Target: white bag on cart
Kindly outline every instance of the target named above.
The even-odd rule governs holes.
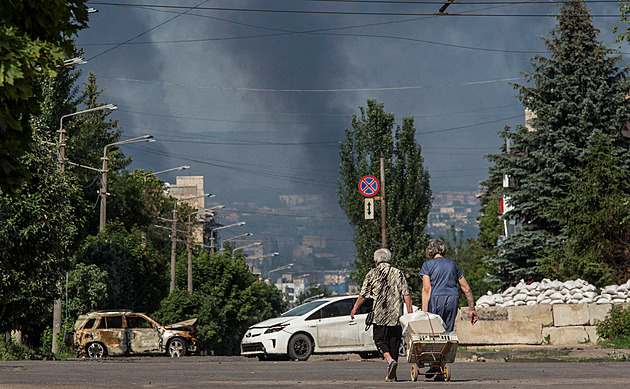
[[[403,336],[406,334],[407,328],[411,322],[420,322],[412,324],[412,331],[415,333],[440,333],[444,332],[445,323],[439,315],[418,310],[410,314],[406,313],[399,318],[399,321],[402,326],[403,332]]]

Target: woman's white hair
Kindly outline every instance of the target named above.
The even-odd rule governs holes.
[[[392,255],[390,251],[391,250],[389,250],[385,248],[377,249],[374,253],[374,258],[375,262],[380,263],[385,262],[389,263],[391,260]]]

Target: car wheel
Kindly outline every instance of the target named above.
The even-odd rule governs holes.
[[[307,335],[303,334],[297,334],[290,339],[288,347],[288,353],[290,358],[294,360],[305,361],[309,358],[312,353],[313,349],[313,345],[311,339]]]
[[[186,341],[180,338],[173,338],[168,342],[167,349],[167,353],[170,358],[176,357],[181,357],[185,356],[187,352],[187,348]]]
[[[87,347],[87,354],[89,358],[93,358],[98,359],[104,357],[107,353],[105,347],[100,343],[94,342],[96,343],[90,343]]]

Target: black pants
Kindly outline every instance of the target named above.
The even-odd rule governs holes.
[[[373,339],[378,350],[382,354],[389,352],[392,358],[397,361],[399,354],[399,350],[402,340],[402,329],[400,325],[392,326],[386,326],[373,324]]]

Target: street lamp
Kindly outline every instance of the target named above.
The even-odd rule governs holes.
[[[211,243],[210,247],[211,251],[211,254],[214,254],[216,250],[215,247],[215,231],[232,227],[245,225],[247,223],[245,222],[239,222],[232,224],[223,226],[215,228],[210,231],[211,235]]]
[[[108,162],[107,151],[108,147],[113,146],[129,144],[143,142],[154,142],[153,135],[145,135],[143,136],[134,138],[117,142],[112,143],[104,146],[103,156],[102,158],[103,162],[102,173],[101,187],[100,196],[101,200],[100,209],[100,217],[99,232],[104,230],[106,225],[106,214],[107,192],[107,184]]]
[[[155,172],[148,173],[143,176],[145,185],[146,183],[146,177],[156,175],[163,173],[174,171],[181,170],[189,169],[191,167],[187,165],[185,165],[174,168],[168,169]]]
[[[267,275],[268,279],[271,281],[270,273],[278,271],[282,270],[285,270],[292,267],[295,264],[293,263],[289,263],[289,264],[279,267],[268,272]]]
[[[226,207],[222,204],[212,207],[199,209],[197,214],[198,220],[199,221],[205,221],[205,217],[207,217],[209,213],[212,214],[214,213],[210,212],[217,209],[221,209]]]
[[[58,153],[58,170],[63,173],[65,170],[65,131],[63,128],[63,120],[69,117],[105,109],[114,110],[118,107],[112,104],[105,105],[80,111],[65,115],[62,116],[60,120],[60,128],[58,131],[60,134],[59,143],[57,147]],[[60,299],[55,299],[53,306],[53,326],[52,330],[53,334],[52,343],[52,353],[56,353],[58,349],[57,338],[61,328],[62,300]],[[61,293],[61,284],[57,282],[57,287]]]
[[[113,104],[105,105],[80,111],[62,116],[60,120],[60,127],[59,131],[60,135],[58,149],[58,170],[64,173],[65,169],[65,131],[63,128],[63,120],[66,118],[77,115],[106,109],[113,110],[118,108]],[[53,337],[53,343],[55,343],[54,338]],[[55,352],[54,348],[52,352]],[[55,346],[57,344],[52,344]]]
[[[251,236],[254,234],[250,232],[247,233],[238,235],[233,237],[227,238],[222,240],[220,252],[223,252],[224,250],[224,242],[232,240],[235,240],[244,237]]]
[[[186,201],[206,197],[214,197],[215,195],[207,193],[206,194],[180,199],[175,199],[173,207],[173,214],[171,238],[171,273],[170,292],[173,292],[175,288],[175,270],[176,262],[177,224],[177,205],[179,201]],[[192,268],[191,259],[189,259],[188,273],[189,281],[189,289],[191,288],[192,276]]]
[[[274,252],[272,253],[260,256],[252,257],[248,258],[251,260],[264,259],[262,258],[277,256],[281,253],[278,252]]]
[[[262,245],[262,242],[255,242],[244,246],[238,247],[232,250],[232,255],[234,255],[237,250],[241,250],[247,248],[255,246]]]

